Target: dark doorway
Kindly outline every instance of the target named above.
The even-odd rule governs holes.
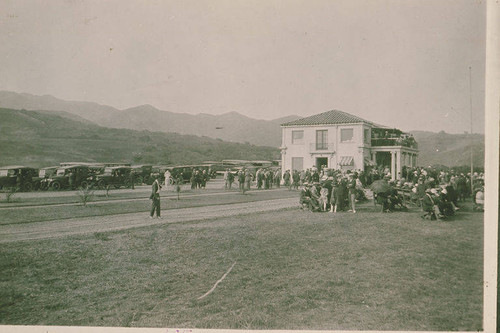
[[[391,153],[389,152],[377,152],[376,155],[376,162],[377,166],[381,166],[386,167],[390,169],[391,167]]]
[[[324,157],[317,157],[316,160],[316,166],[318,170],[322,170],[323,166],[326,168],[328,168],[328,158]]]

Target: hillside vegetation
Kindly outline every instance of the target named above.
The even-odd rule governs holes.
[[[0,108],[0,165],[7,165],[18,164],[39,167],[54,165],[64,161],[101,162],[107,161],[118,162],[127,162],[135,164],[149,163],[156,164],[182,164],[199,163],[206,160],[237,159],[247,159],[270,160],[279,158],[279,149],[272,147],[264,147],[247,144],[225,142],[220,140],[190,135],[122,129],[105,128],[73,115],[62,112],[49,112],[18,110]]]
[[[450,134],[442,132],[438,133],[418,131],[412,132],[419,145],[419,165],[425,166],[439,164],[451,167],[455,166],[470,165],[471,155],[471,146],[472,146],[474,166],[480,167],[484,167],[485,151],[485,143],[484,135],[480,134]]]

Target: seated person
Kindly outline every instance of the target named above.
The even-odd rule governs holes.
[[[437,219],[443,219],[444,217],[439,209],[438,205],[439,201],[437,197],[437,191],[434,189],[426,189],[425,194],[422,201],[422,208],[425,214],[420,217],[427,219],[433,220]]]
[[[309,189],[310,193],[311,204],[313,208],[313,211],[317,211],[320,210],[320,186],[319,182],[314,182],[312,186],[311,185]]]
[[[389,201],[390,192],[379,192],[378,194],[377,192],[375,199],[378,204],[382,205],[382,212],[390,212],[390,199]]]
[[[389,210],[393,212],[396,208],[399,210],[406,210],[408,209],[406,205],[404,205],[402,197],[398,193],[397,189],[393,188],[390,190],[388,198],[389,202]]]
[[[451,216],[454,215],[455,211],[455,207],[454,207],[452,202],[449,200],[448,196],[448,192],[444,188],[439,195],[439,201],[438,203],[439,209],[443,215],[447,216]]]
[[[310,187],[311,186],[309,183],[305,182],[302,187],[300,191],[299,203],[300,203],[302,209],[306,210],[315,211],[319,209],[319,205],[312,199]]]

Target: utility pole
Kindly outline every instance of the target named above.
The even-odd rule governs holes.
[[[470,99],[470,124],[471,128],[470,132],[471,136],[471,146],[470,150],[471,154],[471,167],[470,172],[471,176],[470,181],[471,185],[471,195],[473,195],[473,129],[472,124],[473,120],[472,103],[472,88],[471,71],[471,67],[469,67],[469,79],[470,93],[469,91]]]

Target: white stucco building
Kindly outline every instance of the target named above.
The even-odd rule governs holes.
[[[337,110],[333,110],[282,124],[282,131],[281,160],[283,172],[287,170],[300,170],[315,167],[319,168],[323,166],[334,169],[352,169],[363,170],[376,165],[382,165],[388,167],[391,171],[392,179],[400,178],[402,166],[417,166],[418,146],[412,136],[399,130],[379,125],[350,114]]]

